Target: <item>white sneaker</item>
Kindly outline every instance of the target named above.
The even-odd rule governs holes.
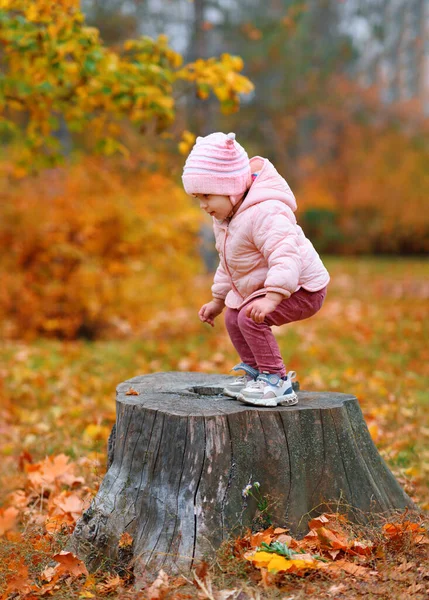
[[[255,381],[259,374],[259,371],[253,368],[245,363],[241,363],[230,369],[233,371],[244,371],[244,374],[235,378],[232,382],[227,384],[222,392],[226,395],[233,398],[237,398],[238,394],[250,383]]]
[[[250,381],[241,391],[237,397],[241,402],[252,405],[261,406],[275,406],[279,405],[290,406],[294,405],[298,403],[298,398],[292,387],[292,381],[296,376],[295,371],[291,371],[287,374],[286,379],[282,379],[279,375],[266,373],[261,373],[255,381]]]

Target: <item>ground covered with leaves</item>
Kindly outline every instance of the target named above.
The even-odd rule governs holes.
[[[114,388],[120,382],[140,374],[166,370],[226,372],[238,361],[221,321],[212,329],[199,323],[195,310],[209,297],[209,279],[202,276],[186,304],[175,312],[160,313],[157,319],[143,325],[126,339],[95,342],[62,342],[47,340],[25,343],[17,341],[4,342],[0,350],[0,506],[0,593],[5,598],[168,598],[207,598],[217,600],[267,597],[290,598],[427,598],[429,593],[429,548],[425,512],[420,517],[402,513],[378,526],[359,528],[332,513],[309,522],[310,533],[302,540],[293,540],[283,522],[261,532],[243,532],[242,538],[226,542],[211,564],[202,564],[187,579],[161,572],[155,580],[133,581],[131,572],[116,572],[114,566],[106,563],[98,573],[88,574],[84,565],[65,550],[69,533],[96,492],[105,472],[106,441],[115,417]],[[276,330],[288,368],[297,371],[301,389],[352,393],[359,398],[372,438],[405,490],[424,511],[429,510],[429,394],[429,361],[427,309],[429,295],[428,266],[424,261],[396,259],[331,259],[326,262],[333,278],[325,305],[318,317]],[[120,543],[131,544],[125,535]]]

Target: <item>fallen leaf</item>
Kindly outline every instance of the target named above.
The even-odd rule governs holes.
[[[392,540],[397,540],[401,538],[405,535],[414,535],[422,533],[424,534],[426,533],[426,529],[417,523],[415,523],[408,521],[403,521],[405,522],[389,523],[383,525],[383,531],[386,536]]]
[[[365,556],[371,555],[374,549],[374,544],[369,541],[362,541],[354,540],[349,547],[348,552],[350,551],[357,554]]]
[[[11,530],[15,528],[16,524],[17,517],[20,511],[12,506],[5,509],[0,509],[0,536]]]
[[[274,553],[259,551],[259,552],[246,553],[245,558],[254,564],[258,568],[265,568],[270,572],[276,573],[277,572],[286,571],[299,573],[309,569],[317,569],[322,567],[322,562],[315,559],[309,554],[303,554],[295,555],[300,558],[289,559]]]
[[[83,505],[83,500],[78,496],[69,492],[64,492],[60,495],[55,497],[52,501],[52,503],[65,513],[69,513],[76,519],[80,517],[82,513]]]
[[[409,561],[405,560],[397,567],[397,571],[402,572],[408,571],[408,570],[417,568],[416,567],[416,564],[412,562],[407,562]]]
[[[275,580],[275,578],[274,580],[275,574],[273,573],[269,573],[267,569],[262,567],[261,572],[261,582],[264,588],[266,588],[270,587],[274,584]]]
[[[238,594],[238,590],[237,589],[233,589],[229,590],[228,589],[224,589],[224,590],[215,591],[213,595],[213,596],[215,600],[228,600],[228,598],[232,598],[234,597]]]
[[[61,532],[67,532],[71,533],[74,528],[75,522],[76,522],[71,515],[65,514],[61,515],[53,515],[47,518],[44,524],[46,530],[49,534],[53,534]]]
[[[134,389],[135,388],[130,387],[126,393],[126,395],[139,395],[139,392]]]
[[[120,585],[124,583],[120,576],[116,575],[117,576],[111,576],[107,578],[105,582],[97,584],[96,589],[99,594],[104,595],[109,594],[117,589]]]
[[[313,519],[308,522],[308,526],[310,530],[325,526],[327,524],[332,520],[325,514],[320,515],[320,516]]]
[[[407,592],[411,595],[417,594],[417,593],[426,591],[425,590],[425,585],[420,583],[414,583],[407,588]]]
[[[56,574],[56,568],[54,567],[47,567],[41,574],[42,581],[43,580],[49,582],[53,579]]]
[[[423,535],[417,534],[416,536],[415,543],[418,545],[422,545],[429,544],[429,536],[424,534]]]
[[[336,524],[338,525],[345,522],[345,517],[339,513],[323,513],[323,514],[313,519],[308,522],[308,526],[310,530],[315,529],[319,529],[317,528],[323,527],[329,524],[331,525]],[[332,528],[335,529],[335,527]]]
[[[6,598],[13,593],[24,594],[28,594],[38,589],[36,585],[29,581],[29,577],[28,568],[23,562],[17,563],[19,564],[14,564],[14,574],[7,579],[7,585],[3,597]]]
[[[341,584],[333,585],[328,589],[328,594],[331,595],[335,595],[342,592],[345,588],[346,587],[343,583],[339,583]]]
[[[260,546],[264,542],[269,545],[273,539],[274,535],[274,527],[270,527],[265,530],[257,533],[253,535],[250,535],[250,543],[251,547],[256,548]]]
[[[200,561],[196,566],[194,572],[194,576],[196,580],[200,580],[204,581],[206,579],[208,572],[209,566],[207,562],[205,561]],[[198,587],[198,583],[194,579],[194,585]]]
[[[88,572],[86,567],[84,563],[72,553],[67,551],[63,551],[53,556],[53,560],[60,564],[55,567],[56,573],[59,577],[65,574],[69,574],[76,578],[82,575],[88,576]]]
[[[267,566],[268,571],[274,573],[286,571],[298,574],[304,573],[305,571],[309,570],[322,568],[323,563],[311,557],[309,558],[305,558],[287,559],[284,557],[277,555],[274,556]]]
[[[283,534],[290,530],[284,528],[278,527],[274,529],[274,535]]]
[[[348,542],[345,538],[334,532],[324,527],[319,527],[316,531],[322,546],[323,547],[342,550],[346,550],[348,547]]]
[[[47,457],[42,461],[38,463],[25,465],[25,470],[28,474],[28,478],[33,488],[39,491],[46,489],[53,491],[56,486],[63,484],[67,485],[71,487],[84,482],[83,477],[76,477],[74,474],[75,465],[69,462],[69,457],[63,454],[52,457]]]
[[[169,578],[167,574],[161,569],[159,572],[157,577],[151,585],[146,591],[146,596],[147,600],[161,600],[165,596],[169,589]]]
[[[328,564],[327,567],[330,570],[341,570],[345,571],[350,574],[360,578],[367,579],[372,579],[370,578],[377,573],[367,568],[349,561],[342,559]]]
[[[26,508],[30,501],[30,497],[22,490],[17,490],[8,495],[8,504],[16,508],[21,509]]]
[[[133,539],[131,535],[127,532],[123,532],[120,538],[118,545],[121,548],[128,547],[132,546],[133,542]]]

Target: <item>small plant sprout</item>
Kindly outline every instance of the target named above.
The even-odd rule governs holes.
[[[255,499],[259,511],[264,518],[264,519],[269,525],[271,522],[271,517],[267,511],[269,506],[268,497],[261,494],[259,481],[252,484],[248,483],[242,491],[243,498],[246,498],[250,496]]]
[[[247,498],[251,493],[252,486],[251,484],[247,484],[243,490],[242,489],[242,494],[243,498]]]

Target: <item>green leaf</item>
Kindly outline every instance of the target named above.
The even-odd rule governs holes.
[[[54,88],[50,82],[46,81],[37,86],[37,90],[48,93],[54,90]]]
[[[83,67],[83,71],[84,73],[95,74],[97,70],[97,64],[95,60],[90,56],[87,56],[84,62]]]

